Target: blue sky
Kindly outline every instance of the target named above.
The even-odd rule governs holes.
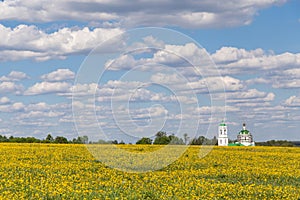
[[[152,137],[159,129],[181,136],[186,132],[191,136],[202,135],[209,137],[216,135],[218,123],[225,117],[228,124],[230,138],[234,140],[243,123],[246,122],[256,141],[277,139],[300,140],[299,132],[300,126],[300,54],[299,50],[300,38],[300,1],[271,0],[251,1],[194,1],[190,0],[181,2],[163,1],[135,1],[131,3],[117,0],[108,2],[99,0],[88,0],[83,3],[76,0],[50,1],[4,0],[0,6],[0,135],[32,136],[44,139],[49,132],[54,136],[63,135],[71,139],[80,135],[87,135],[93,139],[115,139],[133,142],[142,136]],[[204,72],[204,76],[196,73],[194,67]],[[101,53],[91,52],[97,46]],[[216,98],[215,105],[211,104],[211,98]],[[184,59],[191,61],[194,66],[189,65]],[[156,27],[169,29],[157,29],[144,27]],[[206,63],[208,56],[213,62]],[[226,102],[221,101],[226,94]],[[77,126],[76,131],[73,115]],[[218,72],[212,70],[215,66]],[[101,75],[101,70],[106,72]]]

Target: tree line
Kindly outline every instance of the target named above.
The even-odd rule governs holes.
[[[12,136],[8,137],[0,135],[0,142],[4,142],[19,143],[47,143],[66,144],[71,143],[74,144],[81,144],[88,143],[88,137],[86,136],[80,136],[71,140],[69,140],[66,138],[62,136],[58,136],[54,138],[51,134],[48,134],[46,138],[44,139],[38,139],[34,137],[14,137]]]
[[[280,146],[287,147],[300,146],[300,142],[295,142],[284,140],[269,140],[271,141],[261,142],[256,142],[256,145],[259,146]]]
[[[178,137],[173,134],[169,135],[167,135],[167,133],[163,131],[159,131],[155,136],[155,139],[153,140],[149,138],[145,137],[142,138],[135,143],[138,144],[152,144],[157,145],[155,144],[162,145],[170,144],[181,145],[188,145],[186,144],[193,145],[217,145],[217,138],[215,137],[211,139],[201,136],[194,138],[191,140],[190,141],[186,132],[183,136],[184,137],[183,139]]]
[[[196,137],[190,140],[187,133],[183,134],[183,139],[178,137],[173,134],[168,135],[165,131],[160,131],[156,133],[154,140],[148,137],[144,137],[138,140],[135,144],[145,144],[152,145],[150,144],[159,145],[165,145],[169,144],[180,145],[217,145],[217,138],[213,136],[212,140],[203,136]],[[70,140],[62,136],[56,136],[55,138],[49,133],[45,139],[38,139],[34,137],[14,137],[12,136],[8,137],[0,135],[0,142],[23,143],[43,143],[66,144],[88,144],[86,143],[95,144],[125,144],[124,140],[119,141],[115,140],[106,141],[101,139],[96,142],[89,141],[88,136],[79,136]],[[300,141],[275,140],[269,140],[271,141],[260,142],[256,142],[256,146],[283,146],[285,147],[300,146]],[[230,140],[229,142],[235,142]]]

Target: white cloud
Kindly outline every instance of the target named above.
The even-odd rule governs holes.
[[[129,1],[116,0],[112,1],[94,0],[88,0],[83,2],[78,0],[54,0],[50,2],[45,0],[36,1],[24,0],[6,0],[0,3],[0,20],[15,20],[33,22],[45,22],[61,20],[93,21],[104,22],[103,24],[113,21],[124,26],[163,26],[167,25],[193,28],[214,27],[223,27],[243,25],[248,25],[259,10],[286,2],[286,0],[267,0],[255,1],[241,0],[237,2],[233,0],[227,1],[183,1],[141,1],[137,0]]]
[[[105,84],[99,87],[98,93],[97,94],[98,96],[97,101],[101,102],[108,101],[150,101],[169,102],[176,101],[179,97],[172,95],[166,95],[165,93],[159,92],[154,92],[148,89],[147,87],[149,84],[141,82],[135,81],[120,81],[116,80],[114,81],[109,81]]]
[[[286,70],[279,70],[273,73],[274,74],[270,77],[273,79],[273,84],[271,85],[275,88],[283,88],[287,89],[294,88],[300,88],[300,69],[295,66],[291,66],[291,68]]]
[[[98,90],[98,84],[96,83],[92,83],[88,84],[77,84],[72,86],[67,93],[60,94],[60,95],[71,96],[73,95],[73,97],[89,96],[93,95],[92,96],[96,94]]]
[[[18,119],[24,119],[41,118],[50,118],[63,116],[65,114],[64,112],[52,111],[47,112],[37,111],[29,111],[31,112],[20,114],[18,117]]]
[[[50,105],[49,105],[44,102],[38,102],[40,103],[29,104],[26,108],[26,112],[27,110],[32,111],[45,111],[50,109]]]
[[[300,54],[293,54],[288,52],[276,55],[272,53],[266,53],[261,49],[257,49],[248,51],[244,49],[240,49],[232,47],[223,47],[215,53],[211,55],[216,64],[220,67],[222,74],[238,74],[253,73],[259,71],[264,71],[269,72],[270,70],[285,69],[292,68],[292,67],[296,68],[300,66]]]
[[[198,64],[206,61],[203,59],[207,58],[208,54],[204,48],[200,49],[196,44],[192,43],[188,43],[184,45],[165,45],[165,48],[156,52],[151,59],[146,59],[146,61],[156,63],[168,64],[181,63],[186,62],[185,59],[193,65]]]
[[[227,113],[231,112],[235,112],[241,110],[238,107],[234,106],[223,106],[225,107],[217,106],[212,106],[214,107],[206,106],[202,106],[204,107],[199,107],[194,110],[194,113],[199,113],[201,115],[210,115],[212,113],[218,113],[223,110],[225,111],[225,109]]]
[[[10,105],[0,105],[0,111],[3,112],[19,112],[24,111],[25,107],[25,105],[21,102],[17,102],[15,103],[14,103]]]
[[[133,55],[128,54],[120,56],[114,60],[109,60],[106,64],[107,69],[109,65],[111,70],[132,69],[135,67],[140,66],[136,70],[156,72],[164,71],[167,69],[175,69],[189,80],[197,80],[199,76],[218,76],[219,71],[225,78],[225,84],[230,82],[228,76],[235,75],[253,74],[257,72],[264,73],[267,77],[263,78],[261,77],[245,81],[246,85],[261,84],[267,84],[271,82],[275,88],[296,88],[300,87],[299,76],[300,78],[300,53],[293,54],[288,52],[276,55],[275,53],[266,52],[261,49],[248,50],[231,47],[223,47],[212,54],[208,54],[205,49],[198,48],[195,44],[191,43],[180,45],[171,45],[165,44],[163,48],[153,52],[151,57],[135,59]],[[231,90],[234,85],[226,84],[227,90]],[[216,62],[217,67],[211,62],[210,57]],[[190,63],[185,60],[186,58]],[[174,83],[175,79],[171,82]]]
[[[37,83],[29,88],[23,93],[26,95],[35,95],[53,93],[63,93],[67,92],[70,88],[71,87],[70,83],[64,82],[39,82],[41,83]]]
[[[11,93],[20,94],[22,93],[24,89],[23,85],[14,83],[15,82],[0,82],[0,93]]]
[[[234,62],[238,61],[242,59],[247,59],[264,56],[264,51],[261,49],[252,50],[248,51],[244,49],[240,49],[233,47],[222,47],[222,48],[218,50],[213,54],[212,55],[213,60],[217,63],[227,63]]]
[[[288,77],[285,78],[287,79],[275,80],[275,82],[271,85],[275,88],[300,88],[300,80],[294,79],[288,79]]]
[[[0,81],[6,81],[10,82],[24,80],[22,79],[27,79],[30,77],[25,74],[27,73],[16,71],[12,71],[6,76],[4,76],[0,77]]]
[[[62,28],[55,32],[49,34],[39,29],[36,26],[20,25],[14,28],[6,27],[0,24],[0,38],[5,38],[0,41],[0,48],[3,49],[0,53],[1,60],[16,60],[30,58],[40,61],[56,58],[60,59],[64,59],[67,55],[86,52],[91,50],[99,44],[114,36],[118,35],[123,32],[121,29],[117,28],[110,29],[96,28],[92,30],[86,27],[81,29],[77,28]],[[112,41],[112,44],[107,44],[106,51],[110,51],[113,49],[118,49],[123,43],[119,41]]]
[[[45,102],[40,102],[36,103],[32,103],[26,106],[25,110],[26,112],[35,111],[44,111],[42,112],[48,111],[52,109],[57,110],[66,110],[70,109],[70,105],[66,103],[54,104],[50,105],[52,104],[48,104]]]
[[[0,134],[3,135],[3,134],[6,135],[7,135],[7,134],[12,132],[12,130],[7,128],[0,128]]]
[[[257,107],[270,106],[270,102],[272,102],[275,98],[275,94],[271,92],[267,93],[268,92],[259,91],[256,89],[247,89],[249,90],[234,92],[227,92],[226,95],[226,101],[228,104],[240,107]]]
[[[68,69],[57,69],[57,70],[47,74],[42,75],[41,78],[42,79],[45,81],[49,82],[53,82],[62,81],[71,80],[75,78],[75,73]]]
[[[7,97],[1,97],[0,100],[0,104],[7,104],[11,102],[9,98]]]
[[[264,78],[253,78],[255,79],[250,79],[245,81],[246,84],[248,85],[263,84],[268,84],[272,81],[270,80],[268,80]]]
[[[198,81],[193,82],[189,82],[188,85],[189,86],[196,92],[202,93],[211,92],[223,92],[234,91],[238,91],[244,88],[242,82],[238,79],[232,77],[226,76],[224,77],[209,77],[201,79]]]
[[[283,105],[285,106],[292,107],[300,107],[300,97],[298,96],[292,96],[287,99],[285,101]]]

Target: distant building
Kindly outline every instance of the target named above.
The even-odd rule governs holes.
[[[227,126],[223,120],[222,123],[219,124],[218,135],[218,146],[255,146],[255,141],[254,143],[253,137],[249,130],[246,129],[246,125],[247,124],[243,123],[243,127],[241,131],[238,133],[237,138],[237,142],[233,143],[229,143],[228,140],[228,133]]]
[[[219,124],[218,142],[218,146],[228,146],[228,137],[227,126],[224,121],[223,122]]]
[[[255,146],[255,142],[253,141],[253,137],[251,133],[246,129],[246,125],[247,124],[243,123],[243,128],[238,134],[237,139],[237,143],[240,144],[244,146]]]

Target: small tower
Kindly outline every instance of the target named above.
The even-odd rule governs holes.
[[[246,129],[246,125],[247,124],[243,123],[243,128],[239,133],[237,137],[237,139],[238,143],[244,146],[255,146],[255,142],[253,141],[253,137],[251,133]]]
[[[219,124],[219,127],[218,132],[219,130],[218,137],[218,146],[228,146],[228,137],[227,126],[224,122],[223,120],[222,123]]]

